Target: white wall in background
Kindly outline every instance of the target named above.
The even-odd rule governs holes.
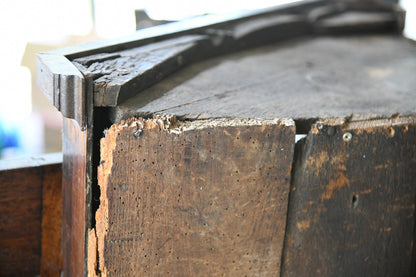
[[[406,11],[406,24],[404,32],[404,35],[414,40],[416,40],[416,0],[400,0],[400,4]]]

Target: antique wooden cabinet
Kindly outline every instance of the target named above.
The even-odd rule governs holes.
[[[143,30],[131,37],[45,52],[38,55],[38,82],[64,117],[63,152],[63,264],[65,276],[369,276],[408,276],[414,274],[415,264],[416,128],[416,48],[414,43],[402,37],[403,13],[396,5],[360,5],[326,1],[305,1],[271,9],[223,16],[213,15]]]
[[[62,163],[62,156],[59,152],[35,157],[0,160],[0,276],[55,276],[59,276],[62,268],[61,236],[62,194],[61,187],[62,173],[61,169]]]

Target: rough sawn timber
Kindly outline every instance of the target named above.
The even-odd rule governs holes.
[[[101,203],[96,215],[96,231],[98,243],[98,270],[102,276],[240,276],[279,276],[287,210],[291,168],[294,146],[295,127],[292,120],[274,120],[217,119],[189,122],[176,122],[174,117],[162,116],[147,120],[133,119],[110,126],[101,142],[101,161],[98,172],[98,179],[101,190]]]
[[[285,241],[282,276],[414,276],[414,259],[416,175],[416,121],[414,117],[368,120],[347,123],[343,120],[324,120],[314,124],[305,141],[298,148],[294,169],[293,186],[291,187],[287,228]]]

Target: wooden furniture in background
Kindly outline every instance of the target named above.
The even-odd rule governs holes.
[[[62,153],[48,154],[33,158],[10,160],[0,160],[0,276],[32,276],[40,274],[44,276],[59,276],[62,268],[61,236],[62,200]]]

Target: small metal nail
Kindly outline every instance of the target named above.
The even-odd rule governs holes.
[[[134,132],[134,136],[137,138],[141,135],[142,131],[142,129],[138,129],[138,130]]]
[[[343,134],[343,139],[345,142],[349,142],[352,138],[352,134],[348,132],[347,132]]]

